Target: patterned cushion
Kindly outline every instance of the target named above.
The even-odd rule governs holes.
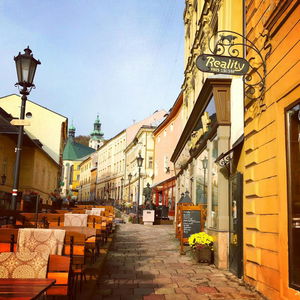
[[[5,252],[0,254],[0,278],[46,278],[47,265],[48,261],[48,256],[47,259],[38,252]]]
[[[57,229],[43,229],[27,228],[19,229],[18,237],[17,246],[18,251],[38,252],[42,254],[46,260],[50,254],[62,255],[62,251],[64,243],[65,234],[65,230]]]
[[[86,214],[65,214],[64,217],[64,226],[82,226],[86,227],[87,225],[87,219],[88,215]]]

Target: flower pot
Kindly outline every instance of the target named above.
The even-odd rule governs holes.
[[[207,263],[211,264],[212,263],[213,251],[209,248],[202,248],[198,249],[194,249],[194,256],[197,262],[203,263]]]

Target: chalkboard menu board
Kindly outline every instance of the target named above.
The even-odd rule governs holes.
[[[192,234],[197,233],[201,231],[201,211],[197,210],[183,210],[182,213],[183,233],[183,238],[187,238]]]

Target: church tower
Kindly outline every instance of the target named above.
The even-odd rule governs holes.
[[[75,133],[76,129],[73,124],[73,121],[72,124],[69,128],[68,132],[68,136],[69,138],[73,138],[74,140],[75,136]]]
[[[100,121],[99,116],[98,114],[97,117],[94,123],[94,129],[91,133],[90,135],[91,137],[89,141],[89,147],[93,148],[96,150],[103,145],[103,135],[104,135],[101,131],[101,125]]]

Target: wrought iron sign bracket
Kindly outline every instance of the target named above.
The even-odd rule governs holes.
[[[230,153],[226,155],[226,152],[225,155],[221,155],[215,162],[222,168],[226,168],[229,173],[230,171],[230,164],[232,159],[230,155]]]
[[[202,71],[218,74],[243,75],[243,79],[245,86],[245,95],[249,100],[250,102],[257,101],[262,109],[265,105],[264,103],[266,74],[266,59],[271,51],[271,45],[267,43],[268,38],[267,34],[261,34],[261,37],[264,38],[263,44],[261,50],[251,41],[241,34],[230,30],[221,30],[209,38],[208,48],[211,54],[203,54],[198,57],[196,63],[197,67]],[[246,60],[243,56],[245,51],[256,54]]]

